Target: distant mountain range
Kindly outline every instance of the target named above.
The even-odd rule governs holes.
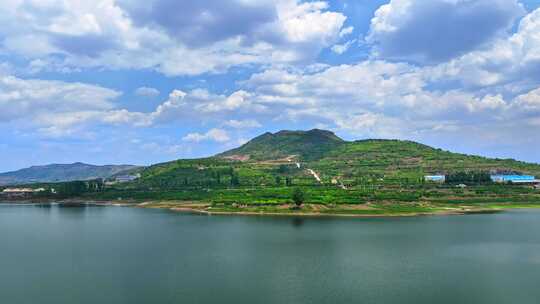
[[[106,165],[102,166],[92,165],[78,162],[71,164],[55,164],[40,166],[35,166],[11,172],[0,173],[0,185],[30,184],[35,183],[60,182],[79,180],[88,180],[100,178],[108,178],[117,175],[126,174],[140,167],[129,165]]]

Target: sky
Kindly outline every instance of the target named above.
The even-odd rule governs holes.
[[[304,130],[319,128],[331,130],[344,139],[388,138],[412,140],[455,152],[540,162],[540,0],[339,0],[317,1],[287,0],[94,0],[2,0],[0,7],[0,172],[52,163],[132,164],[145,165],[182,158],[204,157],[235,147],[260,134],[285,129]]]

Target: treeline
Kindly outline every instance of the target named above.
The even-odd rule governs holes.
[[[459,172],[451,173],[446,175],[446,182],[449,183],[488,183],[492,182],[490,173],[486,172],[478,171],[471,171],[469,172]]]
[[[176,189],[188,189],[202,187],[210,187],[212,186],[219,187],[240,186],[240,178],[238,172],[232,167],[213,167],[191,166],[174,170],[145,178],[136,182],[136,186],[140,188]]]
[[[38,196],[43,197],[63,198],[74,197],[80,196],[86,193],[92,193],[101,192],[105,190],[104,182],[100,179],[96,180],[86,181],[77,181],[65,182],[54,184],[49,185],[47,190],[41,193],[38,193]]]

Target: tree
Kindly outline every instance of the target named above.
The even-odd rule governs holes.
[[[240,184],[240,183],[239,179],[238,174],[234,174],[234,172],[231,176],[231,186],[239,186]]]
[[[292,179],[290,177],[286,177],[285,183],[286,181],[286,186],[292,186]]]
[[[300,208],[302,204],[303,204],[305,199],[305,195],[301,188],[295,188],[292,195],[292,199],[297,208]]]
[[[277,185],[281,185],[282,181],[281,177],[280,176],[276,176],[275,179],[276,186]]]
[[[287,165],[280,165],[278,169],[278,172],[282,174],[285,174],[289,172],[289,166]]]

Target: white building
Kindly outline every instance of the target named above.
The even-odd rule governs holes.
[[[430,182],[435,182],[444,183],[446,180],[446,176],[444,175],[428,175],[424,177],[425,181]]]
[[[43,192],[47,190],[44,188],[39,188],[35,189],[29,188],[7,188],[2,191],[2,194],[9,196],[24,196],[29,194]]]

